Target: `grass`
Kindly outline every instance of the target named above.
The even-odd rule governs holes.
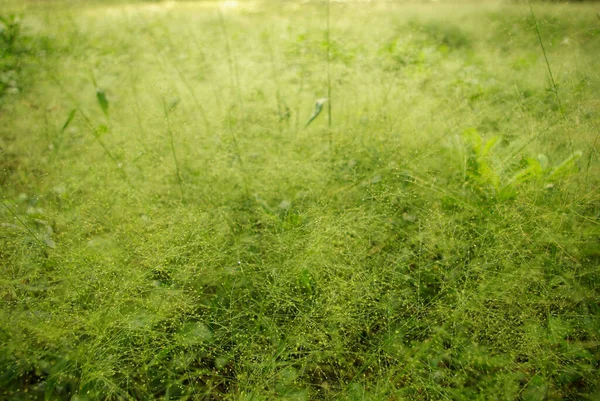
[[[3,400],[169,399],[174,400],[559,400],[594,400],[599,398],[600,165],[599,161],[600,25],[594,4],[533,4],[533,14],[527,3],[436,4],[361,2],[349,4],[329,2],[258,2],[11,3],[4,16],[22,15],[15,36],[2,30],[0,117],[0,387]],[[328,113],[303,128],[318,100],[328,95]]]

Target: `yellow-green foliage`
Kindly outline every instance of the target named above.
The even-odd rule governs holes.
[[[600,399],[599,239],[600,27],[593,4],[533,4],[537,24],[557,86],[551,83],[530,10],[524,3],[329,2],[330,28],[327,33],[326,2],[78,1],[45,2],[8,0],[2,15],[22,15],[14,42],[2,24],[0,81],[5,85],[0,109],[0,400],[489,400]]]

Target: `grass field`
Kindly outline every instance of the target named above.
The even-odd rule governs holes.
[[[0,400],[600,400],[600,8],[599,4],[486,3],[301,2],[5,2],[0,31]]]

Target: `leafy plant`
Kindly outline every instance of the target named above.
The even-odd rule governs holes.
[[[481,191],[489,196],[504,199],[514,196],[518,186],[527,182],[535,181],[540,185],[547,188],[553,185],[552,183],[558,179],[572,174],[576,168],[576,162],[582,155],[582,151],[575,151],[565,159],[554,166],[550,164],[546,155],[540,154],[536,157],[525,157],[515,165],[503,165],[498,156],[494,151],[499,143],[500,137],[494,136],[485,141],[476,129],[471,128],[464,131],[463,135],[464,151],[464,171],[465,185],[470,183],[473,188]]]
[[[0,16],[0,50],[2,50],[2,53],[14,53],[17,43],[21,33],[21,19],[17,16],[13,14],[6,16]]]

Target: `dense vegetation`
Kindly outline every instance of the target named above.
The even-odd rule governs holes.
[[[312,2],[241,3],[171,2],[90,4],[26,2],[4,9],[0,27],[0,399],[12,400],[174,399],[181,400],[559,400],[600,399],[600,326],[600,157],[600,20],[594,5],[468,5]]]

